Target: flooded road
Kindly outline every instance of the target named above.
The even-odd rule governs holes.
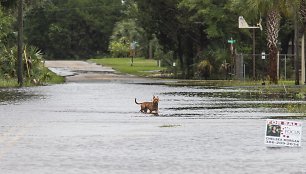
[[[0,101],[0,173],[11,174],[49,174],[138,173],[215,173],[281,173],[306,174],[305,121],[301,120],[304,124],[301,148],[267,148],[264,143],[265,125],[265,118],[273,116],[288,116],[293,115],[277,107],[268,109],[260,106],[266,103],[276,106],[284,103],[297,102],[304,103],[303,101],[269,100],[254,101],[242,98],[217,96],[211,95],[218,93],[242,93],[240,90],[221,88],[216,89],[201,87],[180,87],[161,85],[158,80],[142,79],[116,74],[104,73],[103,77],[97,75],[103,72],[88,72],[79,74],[81,79],[91,73],[96,77],[89,80],[78,80],[77,76],[72,76],[67,83],[58,85],[18,89],[0,89],[0,95],[8,93],[12,95]],[[140,113],[140,107],[133,102],[136,97],[138,101],[150,101],[153,95],[159,96],[160,100],[159,106],[160,110],[159,116]]]

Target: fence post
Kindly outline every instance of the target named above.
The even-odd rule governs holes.
[[[280,67],[279,68],[280,64],[280,56],[279,58],[280,55],[278,50],[277,57],[277,75],[278,81],[280,79],[280,75],[279,71]]]
[[[237,70],[236,68],[237,79],[242,80],[240,81],[244,80],[244,61],[243,54],[241,53],[237,56],[238,60],[236,62],[236,66]]]
[[[246,77],[246,64],[243,64],[243,81],[245,81]]]
[[[303,34],[302,38],[301,47],[302,51],[301,52],[301,72],[302,70],[301,75],[301,84],[305,84],[305,35]]]
[[[285,71],[285,77],[284,77],[286,81],[287,70],[286,68],[287,60],[286,62],[287,56],[287,54],[285,54],[285,61],[284,65]]]

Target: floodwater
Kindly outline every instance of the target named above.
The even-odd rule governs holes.
[[[264,145],[265,119],[274,116],[290,116],[291,114],[280,108],[269,108],[261,107],[264,103],[271,104],[275,106],[291,102],[304,103],[304,101],[268,100],[255,101],[241,98],[217,96],[212,96],[213,93],[239,93],[243,91],[223,88],[187,87],[171,87],[143,79],[131,82],[125,78],[125,81],[113,80],[88,82],[71,82],[58,85],[16,89],[0,89],[0,96],[7,96],[0,101],[0,173],[7,174],[59,174],[144,173],[173,173],[177,174],[194,173],[279,173],[306,174],[306,165],[305,132],[302,137],[302,148],[273,148]],[[150,100],[154,94],[160,98],[159,109],[159,116],[139,113],[140,107],[133,102],[136,97],[138,102]],[[306,120],[299,120],[305,124]]]

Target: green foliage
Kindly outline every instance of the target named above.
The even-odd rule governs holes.
[[[13,34],[12,25],[13,27],[14,18],[10,15],[12,14],[6,13],[6,12],[2,10],[1,5],[0,8],[0,46],[2,46],[6,44],[8,44],[9,40],[9,36]]]
[[[208,60],[204,60],[200,62],[197,66],[197,71],[200,77],[202,78],[202,77],[206,79],[207,80],[210,76],[212,72],[213,68],[213,67]]]
[[[129,19],[124,19],[118,22],[117,22],[114,28],[113,33],[111,37],[111,41],[110,43],[109,50],[111,53],[113,58],[114,57],[128,57],[131,50],[130,51],[130,46],[132,42],[137,42],[136,50],[136,55],[139,56],[144,56],[143,52],[143,46],[147,44],[147,40],[144,36],[145,34],[142,28],[138,26],[135,20]]]
[[[0,68],[0,72],[3,76],[5,79],[9,79],[17,76],[16,68],[17,54],[17,47],[8,48],[4,46],[0,49],[1,50],[0,55],[0,63],[1,67]]]
[[[192,14],[188,16],[190,22],[195,22],[199,23],[200,22],[207,27],[204,29],[209,39],[210,38],[213,39],[225,37],[230,33],[227,32],[232,30],[229,30],[237,27],[236,26],[231,24],[231,22],[236,22],[236,18],[232,12],[226,7],[229,3],[229,1],[223,0],[196,0],[192,1],[188,0],[183,0],[179,3],[179,7],[182,8],[186,9]],[[231,31],[235,31],[237,30],[233,30]]]
[[[138,41],[139,42],[142,38],[143,40],[144,31],[141,27],[137,25],[137,24],[134,20],[130,19],[124,19],[124,20],[117,22],[112,34],[111,39],[114,40],[119,40],[123,38],[127,39],[126,40],[126,42]]]
[[[30,44],[34,45],[41,49],[49,58],[57,59],[70,58],[78,59],[79,58],[84,58],[105,53],[108,51],[109,40],[115,23],[120,19],[122,6],[121,0],[73,0],[57,1],[47,1],[41,6],[35,7],[28,12],[25,18],[25,33],[27,40]]]
[[[0,87],[9,87],[18,86],[16,77],[18,76],[16,71],[17,67],[17,48],[16,44],[17,35],[15,27],[16,18],[16,14],[14,10],[17,1],[13,0],[11,1],[1,1],[0,6]],[[36,85],[41,84],[47,82],[55,81],[55,79],[59,79],[59,77],[53,74],[50,74],[50,71],[45,68],[43,64],[42,54],[38,48],[33,46],[25,45],[23,55],[23,75],[26,85]],[[30,2],[26,0],[26,9],[33,5],[38,1],[35,0]],[[60,82],[60,80],[56,80],[56,82]]]
[[[174,59],[178,59],[183,78],[194,78],[194,73],[195,65],[205,58],[209,58],[210,61],[215,70],[219,69],[220,65],[225,61],[229,62],[230,56],[227,40],[232,37],[237,40],[242,37],[237,27],[238,12],[231,8],[231,1],[221,0],[196,0],[192,1],[186,0],[173,0],[146,2],[140,0],[136,0],[138,6],[139,20],[146,32],[153,34],[155,34],[164,52],[173,51]],[[241,44],[242,45],[249,40],[243,38]]]
[[[25,82],[25,83],[38,85],[50,81],[54,78],[54,75],[51,75],[50,72],[45,69],[41,52],[37,47],[25,45],[25,49],[23,55],[23,75]],[[5,47],[1,47],[0,58],[0,74],[2,78],[5,82],[9,82],[16,78],[17,76],[17,71],[16,73],[17,65],[17,47],[15,46],[11,48]],[[7,86],[4,84],[0,85],[3,86]]]
[[[0,87],[8,88],[9,87],[15,87],[19,86],[16,79],[6,79],[2,77],[0,77]]]
[[[44,66],[43,63],[42,54],[40,50],[36,47],[32,46],[29,46],[25,45],[25,49],[23,58],[25,75],[26,76],[28,80],[34,80],[38,82],[40,81],[44,81],[43,76],[44,78],[45,74],[43,74],[43,70]]]
[[[303,113],[304,116],[306,116],[306,106],[303,104],[288,104],[286,108],[289,112],[296,113]]]
[[[15,6],[16,6],[16,4],[18,0],[1,0],[0,3],[0,7],[3,6],[1,7],[7,8],[11,8]]]
[[[238,16],[243,15],[250,25],[255,25],[262,18],[262,26],[267,22],[266,12],[270,9],[276,7],[280,10],[292,10],[297,1],[284,2],[283,0],[246,0],[160,0],[149,1],[137,0],[56,0],[46,1],[36,0],[25,0],[25,42],[39,48],[48,58],[57,59],[64,59],[68,58],[77,59],[102,55],[110,53],[114,57],[127,57],[130,52],[130,44],[133,40],[138,42],[136,54],[142,57],[151,57],[162,60],[162,64],[173,68],[172,63],[177,62],[176,70],[182,73],[182,78],[195,78],[197,74],[197,64],[207,58],[213,68],[210,78],[223,78],[218,71],[224,61],[233,65],[234,61],[229,49],[228,39],[232,38],[237,41],[234,46],[238,53],[252,54],[252,30],[246,29],[238,29],[237,24]],[[11,0],[0,3],[6,10],[0,10],[0,44],[2,48],[7,47],[3,54],[9,54],[17,35],[12,32],[17,30],[11,28],[16,16],[16,0]],[[290,39],[292,41],[292,16],[286,15],[281,27],[281,36],[282,52],[287,53]],[[265,38],[265,32],[256,31],[256,53],[267,50]],[[258,69],[266,69],[265,65],[258,64]]]
[[[110,42],[109,50],[111,53],[112,57],[128,57],[129,51],[130,50],[129,47],[129,42],[127,42],[123,39],[125,38],[121,38],[121,40],[117,41],[114,40]]]

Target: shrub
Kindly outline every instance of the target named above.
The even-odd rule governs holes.
[[[129,51],[129,42],[128,42],[124,40],[117,41],[113,40],[113,42],[112,40],[109,46],[109,50],[111,53],[112,57],[128,57]]]
[[[212,72],[213,68],[213,67],[208,60],[204,60],[200,62],[197,66],[197,70],[198,74],[200,77],[201,78],[203,78],[207,80],[210,76]]]
[[[39,49],[33,46],[29,46],[25,45],[25,47],[23,57],[23,76],[26,81],[30,82],[34,82],[35,84],[39,84],[47,80],[48,75],[44,74],[47,73],[44,69],[44,65],[43,61],[42,54]],[[0,74],[7,79],[16,78],[17,76],[17,47],[15,46],[11,48],[3,47],[2,48],[0,54]]]

